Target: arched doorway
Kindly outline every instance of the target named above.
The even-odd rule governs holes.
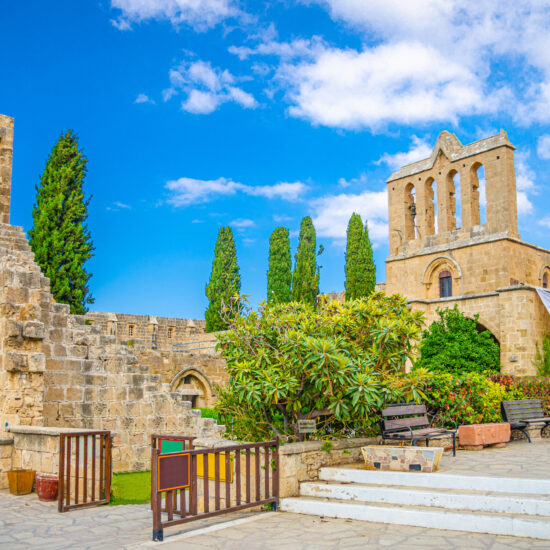
[[[212,404],[213,396],[213,389],[210,380],[202,373],[196,369],[191,367],[181,371],[175,376],[170,385],[170,391],[174,393],[178,393],[182,395],[182,399],[186,401],[190,401],[192,408],[201,408],[208,407]]]

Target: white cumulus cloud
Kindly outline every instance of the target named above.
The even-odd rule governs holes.
[[[345,244],[347,227],[350,217],[354,212],[360,214],[364,223],[368,221],[369,235],[374,247],[388,241],[388,212],[387,191],[367,191],[357,194],[348,194],[326,195],[317,199],[313,203],[313,220],[318,236],[331,238],[338,244]]]
[[[239,218],[230,222],[230,225],[236,228],[244,228],[251,227],[255,226],[255,222],[253,220],[247,219]]]
[[[397,170],[406,165],[428,158],[432,154],[433,145],[426,140],[413,135],[410,149],[404,152],[400,152],[393,154],[385,153],[375,164],[386,164],[391,170]]]
[[[120,30],[129,30],[133,23],[138,23],[149,20],[168,20],[174,26],[186,24],[199,31],[203,31],[216,25],[225,19],[235,17],[241,17],[245,15],[238,9],[237,4],[234,0],[111,0],[111,7],[120,11],[119,16],[111,22]]]
[[[213,180],[205,180],[183,177],[176,180],[169,180],[165,186],[169,193],[168,204],[178,207],[209,202],[222,196],[229,196],[234,195],[238,192],[246,195],[270,199],[293,200],[298,200],[308,187],[301,182],[283,182],[272,185],[253,186],[240,183],[224,177]]]
[[[169,75],[171,87],[163,91],[164,100],[167,101],[182,92],[186,97],[181,104],[182,110],[195,114],[209,114],[216,110],[222,103],[234,102],[248,109],[257,107],[258,103],[253,96],[236,85],[238,79],[228,71],[213,67],[209,62],[199,60],[190,62],[184,62],[170,70]]]
[[[149,103],[153,104],[156,102],[147,95],[143,93],[140,93],[136,98],[134,102],[134,103],[138,104]]]

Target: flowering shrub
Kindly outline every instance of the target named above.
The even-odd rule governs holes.
[[[489,380],[483,375],[472,373],[460,375],[442,374],[433,374],[426,378],[423,390],[430,413],[434,416],[435,424],[444,425],[451,427],[455,425],[494,422],[501,422],[500,403],[503,400],[522,399],[523,395],[520,389],[516,387],[508,387]]]
[[[510,391],[517,392],[523,396],[515,399],[540,399],[544,410],[550,413],[550,377],[516,377],[509,375],[495,374],[490,377],[491,381],[500,385]]]

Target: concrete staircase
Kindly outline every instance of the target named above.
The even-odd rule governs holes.
[[[474,476],[433,473],[408,473],[369,471],[361,469],[331,467],[320,469],[320,482],[302,482],[299,497],[282,499],[281,510],[296,513],[431,528],[496,534],[550,540],[550,480]]]

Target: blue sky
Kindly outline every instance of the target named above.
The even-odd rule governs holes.
[[[355,209],[368,221],[375,252],[378,281],[384,281],[387,241],[385,179],[402,164],[427,157],[440,131],[447,128],[465,144],[505,129],[516,149],[520,233],[525,240],[550,248],[550,39],[550,1],[434,0],[288,0],[259,2],[230,0],[31,0],[4,3],[3,12],[0,112],[16,118],[11,223],[30,229],[34,189],[47,157],[60,132],[74,128],[90,161],[85,190],[92,195],[89,222],[97,253],[89,265],[96,310],[202,318],[206,304],[205,291],[218,227],[231,224],[235,232],[243,290],[255,303],[265,297],[268,237],[279,224],[290,228],[294,255],[301,217],[311,214],[325,251],[321,257],[321,291],[343,290],[346,221]]]

